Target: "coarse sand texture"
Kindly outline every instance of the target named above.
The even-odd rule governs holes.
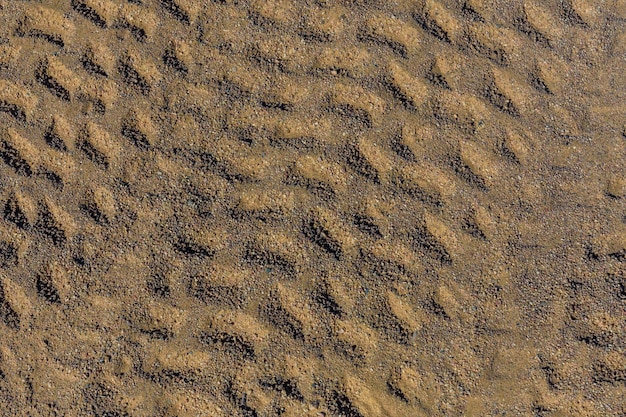
[[[96,416],[101,417],[406,417],[433,416],[626,417],[626,0],[0,0],[0,417]]]

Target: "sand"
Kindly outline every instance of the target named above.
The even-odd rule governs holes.
[[[457,0],[0,0],[0,416],[556,416],[626,416],[626,4],[625,0],[465,1]]]

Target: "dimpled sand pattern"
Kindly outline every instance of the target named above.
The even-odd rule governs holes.
[[[0,0],[0,417],[9,416],[247,416],[324,417],[429,416],[626,416],[626,0],[557,0],[394,0]]]

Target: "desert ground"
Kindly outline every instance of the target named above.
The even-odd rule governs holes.
[[[373,417],[453,416],[626,417],[626,0],[0,0],[0,416],[194,417],[198,416]]]

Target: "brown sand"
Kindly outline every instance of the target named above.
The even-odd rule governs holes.
[[[533,1],[427,0],[0,0],[0,416],[626,416],[626,0],[561,0]]]

